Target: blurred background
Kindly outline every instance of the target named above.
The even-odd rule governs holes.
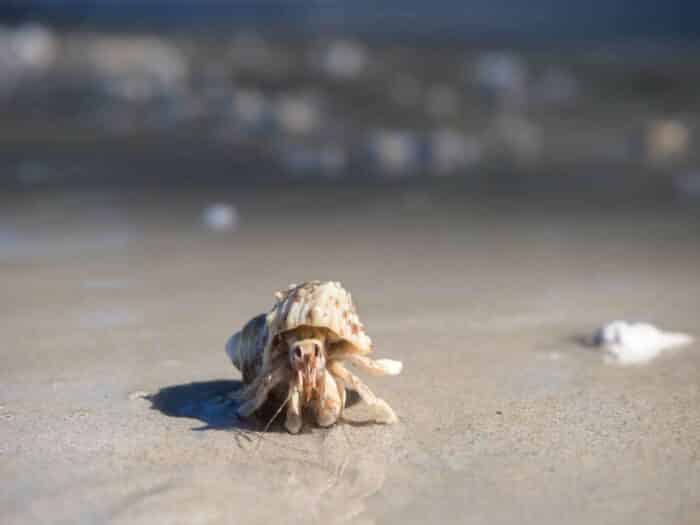
[[[406,1],[398,2],[274,0],[24,0],[0,5],[0,184],[6,188],[90,187],[108,185],[250,185],[268,181],[317,180],[352,183],[387,180],[433,185],[445,178],[473,188],[495,187],[524,193],[543,190],[648,192],[685,195],[700,193],[700,166],[695,144],[699,105],[698,16],[700,9],[691,2],[638,1],[631,10],[622,0],[581,2]]]

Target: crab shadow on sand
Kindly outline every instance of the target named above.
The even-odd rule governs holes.
[[[257,432],[262,431],[273,432],[285,432],[283,425],[283,410],[275,417],[277,406],[273,403],[268,403],[252,418],[240,419],[237,414],[238,404],[230,395],[242,387],[242,382],[237,380],[211,380],[213,381],[195,382],[173,385],[161,388],[157,393],[144,397],[151,402],[151,407],[170,417],[179,417],[200,420],[204,425],[192,428],[193,431],[216,430],[232,430]],[[357,403],[359,399],[354,392],[348,392],[347,407]]]
[[[159,411],[165,415],[172,417],[195,419],[201,421],[204,425],[192,428],[193,431],[234,429],[243,430],[256,430],[256,419],[246,420],[241,419],[236,415],[237,404],[229,395],[242,387],[242,382],[235,380],[213,380],[211,381],[185,383],[163,387],[156,393],[146,397],[151,403],[151,408]]]

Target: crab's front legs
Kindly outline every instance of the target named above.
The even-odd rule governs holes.
[[[291,379],[289,387],[289,397],[285,422],[285,426],[289,432],[294,434],[298,433],[301,429],[303,422],[301,408],[301,395],[300,386],[296,380],[297,379]]]
[[[256,387],[251,396],[248,396],[239,407],[237,412],[240,417],[248,417],[264,404],[271,390],[281,382],[288,377],[288,370],[281,366],[271,370],[256,381]]]
[[[345,402],[345,387],[338,384],[330,373],[327,372],[323,374],[323,387],[319,389],[321,396],[313,401],[312,406],[318,425],[324,427],[332,426],[339,418]],[[302,410],[302,384],[295,378],[290,381],[289,392],[289,396],[286,415],[285,426],[289,432],[295,434],[300,431],[303,423]]]
[[[334,361],[329,364],[329,368],[334,375],[338,378],[349,388],[356,391],[362,399],[373,411],[375,421],[379,423],[384,423],[388,424],[395,423],[398,419],[392,408],[383,400],[375,396],[373,392],[356,376],[349,371],[339,361]]]
[[[336,382],[330,372],[326,371],[323,375],[324,386],[321,390],[322,394],[318,399],[314,401],[314,408],[318,425],[322,427],[327,427],[332,425],[337,421],[341,414],[344,407],[345,399],[345,388],[341,381]]]

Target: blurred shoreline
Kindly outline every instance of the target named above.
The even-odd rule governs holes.
[[[157,185],[247,185],[302,181],[359,182],[388,180],[401,184],[429,184],[443,179],[471,190],[495,188],[517,191],[631,191],[635,193],[693,195],[700,193],[700,158],[696,135],[700,105],[695,88],[700,80],[700,67],[691,48],[663,42],[594,44],[554,49],[500,46],[411,44],[315,35],[283,36],[247,29],[228,34],[64,31],[33,24],[0,28],[0,112],[0,187],[17,189]]]

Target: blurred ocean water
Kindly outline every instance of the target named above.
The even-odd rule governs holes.
[[[0,185],[22,187],[158,181],[194,183],[313,179],[408,180],[457,176],[470,183],[529,187],[534,179],[542,185],[576,185],[605,189],[617,181],[625,188],[644,186],[692,196],[686,174],[698,172],[700,161],[695,130],[700,122],[700,102],[696,96],[700,73],[688,17],[694,9],[670,3],[661,8],[645,0],[631,10],[618,1],[581,4],[566,2],[497,3],[491,2],[365,2],[231,1],[30,1],[0,8]]]
[[[678,37],[697,38],[696,22],[700,9],[694,2],[674,1],[661,3],[653,0],[639,0],[632,6],[623,0],[592,0],[585,2],[544,0],[497,2],[486,0],[445,0],[434,2],[412,0],[375,2],[367,0],[348,2],[337,0],[316,1],[312,0],[27,0],[0,5],[0,16],[17,20],[40,17],[47,22],[53,22],[136,26],[140,25],[229,27],[235,25],[272,26],[300,31],[340,30],[378,35],[417,35],[464,40],[484,38],[505,40],[519,38],[560,40],[641,37]]]

